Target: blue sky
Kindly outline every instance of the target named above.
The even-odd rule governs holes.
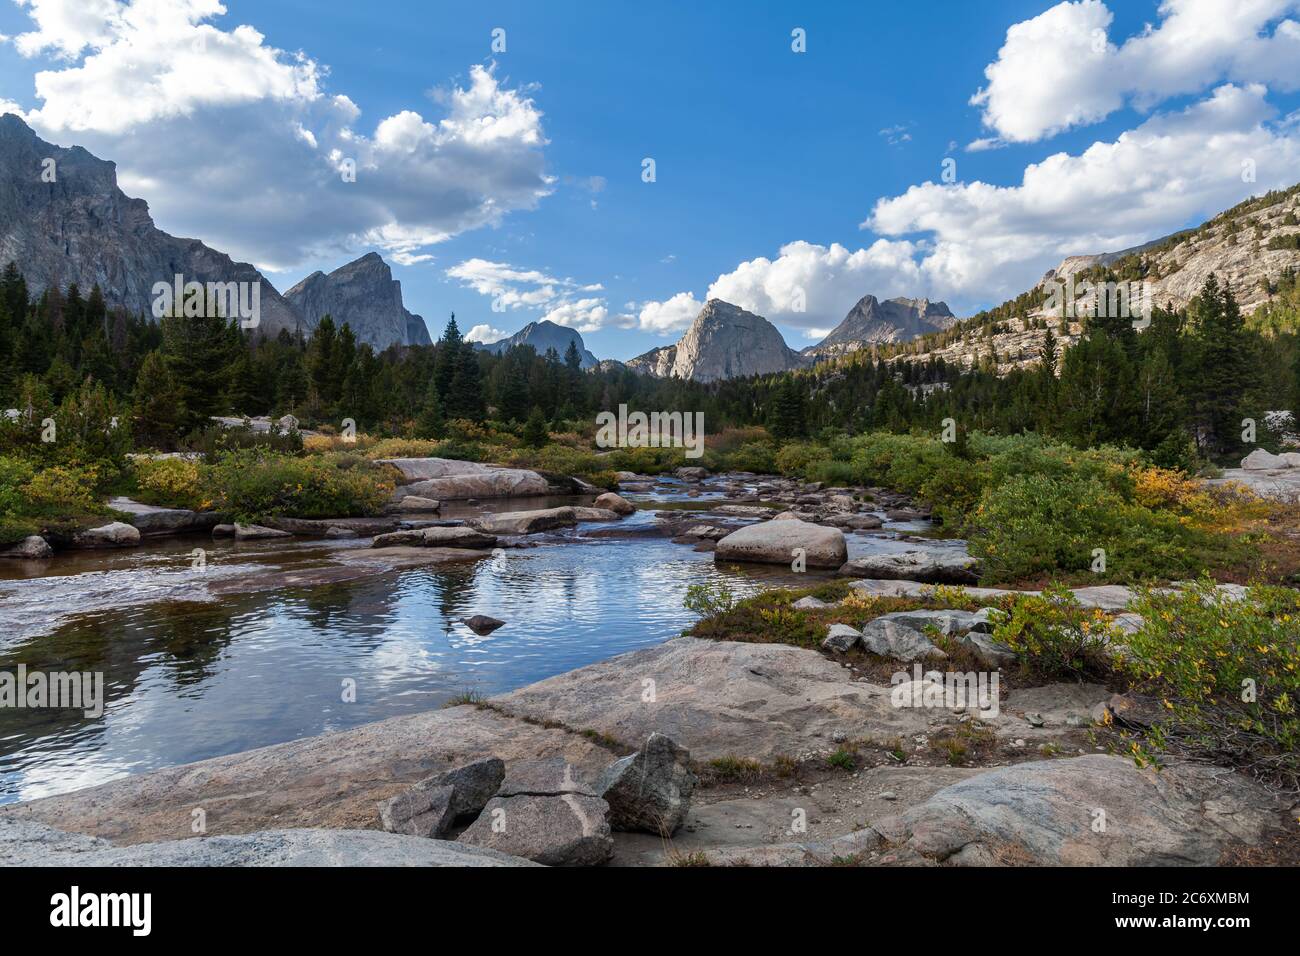
[[[0,0],[0,98],[21,110],[43,136],[118,161],[124,190],[149,200],[158,225],[258,263],[282,290],[317,268],[327,271],[373,249],[393,263],[409,308],[424,315],[435,335],[453,309],[463,329],[508,333],[544,315],[579,328],[597,356],[625,358],[676,339],[707,296],[714,293],[772,318],[795,349],[814,343],[864,294],[930,296],[966,314],[1021,291],[1064,255],[1124,247],[1196,222],[1255,191],[1300,180],[1295,115],[1300,74],[1300,11],[1289,0],[1222,1],[1042,3],[546,2],[336,2],[217,0]],[[361,157],[357,183],[342,182],[335,166],[355,145]],[[173,52],[207,36],[179,74]],[[496,125],[489,142],[476,135],[481,113]],[[794,28],[806,30],[807,52],[791,50]],[[655,159],[656,182],[641,181],[645,157]],[[505,51],[490,49],[496,28],[505,29]],[[953,182],[942,180],[944,158],[955,161]]]

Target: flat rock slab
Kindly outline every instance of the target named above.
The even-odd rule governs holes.
[[[190,837],[191,810],[203,807],[210,835],[236,834],[281,827],[379,828],[377,804],[411,788],[417,782],[483,756],[497,755],[509,765],[518,760],[556,756],[592,780],[616,755],[577,734],[530,725],[474,706],[463,706],[391,719],[347,730],[128,777],[76,792],[0,807],[0,820],[20,819],[45,823],[63,830],[92,834],[124,845]]]
[[[109,500],[108,507],[128,515],[128,522],[144,535],[150,536],[185,533],[187,532],[209,530],[219,522],[219,516],[213,512],[196,512],[192,510],[157,507],[139,502],[126,497],[116,497]]]
[[[874,554],[846,561],[840,571],[841,575],[873,579],[891,579],[953,584],[974,584],[977,580],[977,561],[964,550],[952,547],[934,547],[895,553]]]
[[[722,865],[737,864],[768,865],[774,862],[768,855],[768,849],[786,844],[822,843],[864,830],[870,823],[919,804],[947,786],[982,772],[978,769],[935,766],[886,765],[825,779],[813,791],[796,792],[791,781],[770,788],[756,787],[753,793],[710,800],[713,790],[696,791],[696,800],[687,816],[685,825],[674,834],[670,848],[660,836],[615,832],[616,853],[614,863],[621,865],[663,865],[674,854],[704,853],[711,862]],[[805,861],[803,852],[775,851],[782,865],[827,865],[833,852],[816,854]],[[795,811],[802,811],[807,832],[794,833]]]
[[[1259,840],[1278,820],[1281,807],[1267,790],[1228,769],[1178,763],[1159,771],[1137,768],[1131,760],[1110,755],[1088,755],[1074,758],[1024,763],[989,771],[947,787],[922,804],[899,815],[873,823],[873,828],[888,840],[895,862],[928,862],[955,865],[1011,865],[1215,866],[1227,850]]]
[[[104,840],[60,831],[41,824],[0,819],[0,866],[153,867],[179,866],[226,867],[350,867],[445,867],[534,866],[530,861],[491,850],[459,843],[365,830],[289,829],[263,831],[237,836],[216,836],[116,847]]]
[[[357,517],[322,519],[310,519],[282,517],[267,520],[266,524],[275,529],[303,536],[326,536],[331,529],[345,529],[355,532],[358,536],[367,537],[394,531],[399,525],[398,519],[391,517]]]
[[[931,715],[923,710],[892,707],[889,688],[852,680],[850,672],[817,652],[784,645],[719,642],[683,637],[570,672],[491,699],[504,712],[538,720],[557,720],[569,727],[602,731],[632,749],[659,731],[690,751],[697,762],[733,755],[768,761],[778,756],[835,749],[830,737],[839,731],[882,738],[923,732]]]

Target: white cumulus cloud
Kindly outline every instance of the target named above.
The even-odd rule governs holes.
[[[1300,24],[1290,16],[1300,10],[1300,0],[1164,0],[1159,7],[1159,22],[1120,42],[1108,36],[1114,15],[1102,0],[1073,0],[1055,5],[1037,16],[1010,26],[997,57],[985,70],[987,84],[972,97],[971,103],[982,108],[984,122],[998,137],[975,142],[1033,142],[1074,126],[1096,123],[1128,103],[1144,111],[1171,97],[1202,92],[1225,80],[1241,84],[1261,83],[1279,90],[1300,89]]]
[[[326,69],[307,55],[274,49],[252,25],[214,25],[227,11],[218,0],[24,0],[35,29],[14,38],[20,54],[62,57],[62,64],[34,74],[35,107],[25,117],[42,136],[63,144],[75,143],[118,163],[123,190],[147,198],[160,226],[174,233],[199,236],[218,248],[272,269],[289,269],[313,257],[332,257],[374,244],[404,264],[429,261],[428,247],[465,231],[499,223],[509,212],[534,208],[555,186],[545,167],[542,114],[527,92],[504,86],[490,67],[472,66],[467,80],[438,91],[434,117],[407,108],[364,127],[361,110],[347,95],[326,90]]]

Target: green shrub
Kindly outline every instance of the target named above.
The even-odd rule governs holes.
[[[723,466],[725,470],[743,471],[761,474],[770,474],[776,470],[776,453],[772,443],[764,441],[757,441],[744,444],[728,452],[720,453],[723,457]]]
[[[210,487],[215,508],[239,521],[253,522],[272,517],[322,518],[372,515],[378,513],[389,498],[394,487],[385,472],[360,457],[341,455],[323,455],[298,458],[252,449],[225,453],[204,470],[203,481]]]
[[[1205,756],[1249,770],[1252,774],[1295,791],[1300,782],[1300,591],[1274,587],[1254,587],[1243,600],[1218,589],[1206,576],[1192,586],[1171,594],[1145,590],[1134,603],[1134,610],[1143,617],[1143,625],[1127,639],[1118,666],[1134,677],[1140,690],[1158,698],[1167,715],[1146,742],[1153,748]]]
[[[1027,595],[1017,599],[1008,612],[1004,612],[994,629],[993,638],[1016,652],[1024,669],[1039,677],[1054,679],[1104,675],[1110,669],[1104,649],[1118,635],[1102,611],[1084,608],[1070,590],[1058,585],[1047,587],[1040,595]]]
[[[135,496],[143,502],[159,506],[203,510],[212,505],[204,496],[203,491],[202,467],[198,461],[184,458],[152,458],[138,457],[132,461],[132,471],[136,484]]]
[[[1080,574],[1094,570],[1095,548],[1104,550],[1105,570],[1097,576],[1103,580],[1131,580],[1184,577],[1217,565],[1232,552],[1224,537],[1197,527],[1173,511],[1155,510],[1129,501],[1112,485],[1082,474],[1068,474],[1057,477],[1025,473],[990,485],[968,522],[969,550],[980,560],[984,579],[991,582],[1017,581],[1060,572]]]
[[[735,605],[736,601],[734,593],[724,582],[696,583],[688,586],[683,605],[686,609],[704,616],[710,616],[730,611]]]

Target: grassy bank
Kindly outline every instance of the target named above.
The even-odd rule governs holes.
[[[936,587],[916,598],[862,596],[840,581],[802,590],[774,589],[737,601],[724,588],[699,586],[688,595],[687,606],[703,616],[685,633],[705,639],[787,644],[818,649],[832,623],[860,628],[886,613],[922,609],[994,607],[998,612],[992,638],[1015,652],[1016,663],[1003,669],[1004,689],[1083,680],[1100,683],[1141,703],[1142,713],[1109,735],[1112,749],[1130,756],[1140,765],[1158,765],[1170,754],[1210,761],[1238,769],[1288,792],[1300,792],[1300,592],[1287,588],[1258,585],[1239,597],[1220,590],[1205,576],[1177,591],[1138,589],[1129,610],[1142,618],[1136,630],[1120,629],[1110,614],[1082,606],[1068,589],[1055,584],[1036,595],[1012,595],[977,601],[961,588]],[[940,669],[962,672],[987,670],[971,652],[952,639],[931,630],[931,641],[948,655]],[[847,656],[856,671],[876,683],[889,684],[892,674],[908,666],[855,650]],[[796,609],[793,603],[808,594],[830,603],[824,608]]]

